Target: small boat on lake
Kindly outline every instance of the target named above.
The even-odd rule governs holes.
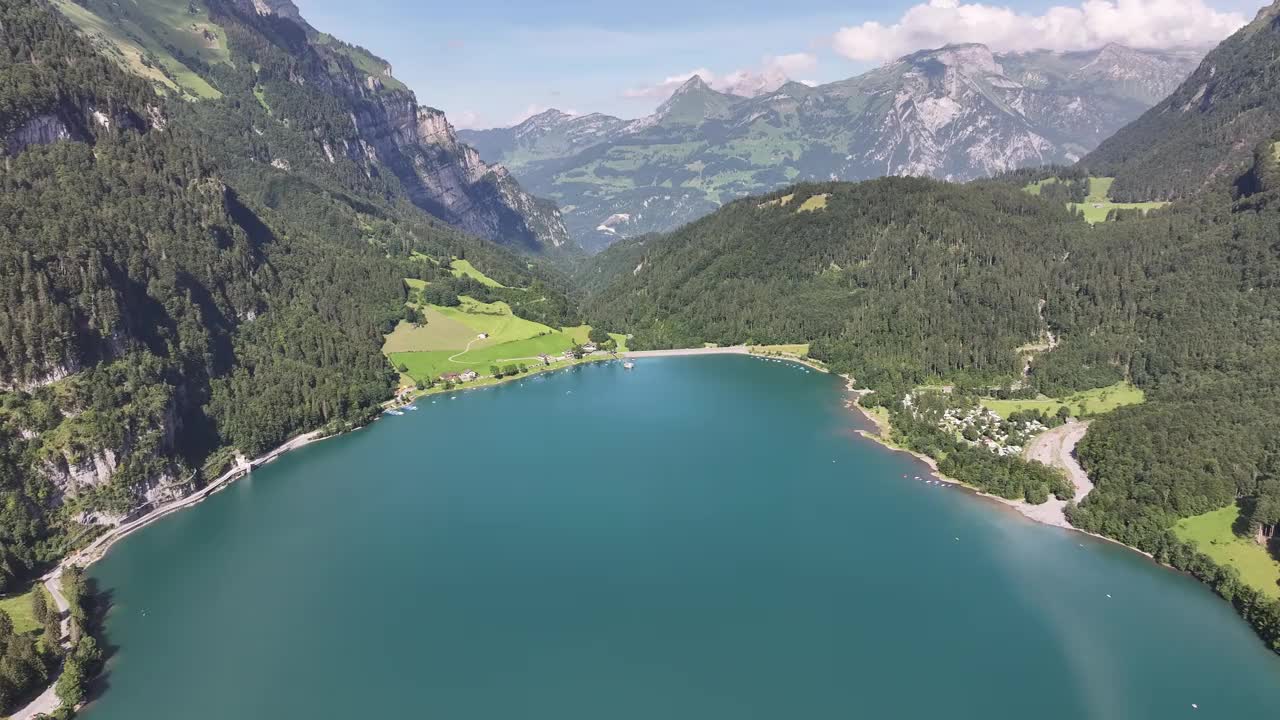
[[[404,416],[405,412],[393,409],[389,409],[385,411],[388,415],[399,416]]]
[[[623,363],[624,370],[625,369],[629,370],[634,369],[635,365],[632,361],[627,361]]]

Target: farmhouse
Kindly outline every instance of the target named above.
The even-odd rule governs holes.
[[[598,348],[594,343],[588,343],[582,346],[583,352],[588,354],[596,352]]]
[[[577,354],[571,349],[564,351],[563,356],[564,360],[573,360],[578,358]]]
[[[553,361],[552,357],[546,354],[542,354],[538,356],[539,359],[544,365],[549,366]]]
[[[457,383],[461,381],[461,377],[458,373],[454,372],[447,372],[449,373],[443,373],[440,377],[441,381]]]
[[[469,369],[462,373],[459,377],[464,382],[469,382],[474,380],[478,378],[478,373],[473,370]]]

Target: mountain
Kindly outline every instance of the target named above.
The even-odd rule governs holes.
[[[1280,442],[1280,263],[1275,228],[1280,226],[1280,121],[1272,112],[1278,2],[1208,55],[1202,65],[1163,101],[1073,168],[1025,169],[961,185],[920,178],[884,178],[858,183],[805,183],[734,202],[673,232],[623,239],[580,265],[588,321],[628,331],[632,348],[696,347],[701,345],[810,343],[809,355],[871,391],[859,401],[891,419],[893,443],[935,457],[943,472],[994,494],[1037,502],[1060,490],[1036,463],[986,450],[939,418],[965,412],[992,398],[1062,398],[1131,383],[1144,392],[1145,402],[1094,415],[1076,452],[1095,488],[1066,514],[1073,526],[1121,541],[1206,582],[1234,607],[1272,649],[1280,652],[1280,605],[1274,584],[1193,537],[1182,520],[1217,513],[1231,517],[1239,548],[1254,542],[1280,562]],[[1178,201],[1156,212],[1115,212],[1092,226],[1066,203],[1103,182],[1089,171],[1113,173],[1125,193],[1164,188]],[[1150,67],[1113,61],[1130,53],[1112,47],[1085,63],[1063,59],[1081,81],[1150,88]],[[938,76],[985,94],[973,77],[995,69],[975,48],[952,48],[969,59],[938,57]],[[1029,85],[1029,63],[1044,68],[1044,59],[998,59],[1001,77]],[[1035,117],[1029,93],[1023,93],[1022,117]],[[885,82],[894,65],[872,74]],[[948,393],[926,390],[945,383]]]
[[[579,324],[563,277],[519,242],[508,248],[459,229],[422,208],[427,192],[461,224],[506,206],[513,217],[527,195],[500,195],[503,179],[492,168],[494,200],[483,199],[476,184],[448,186],[473,161],[438,112],[420,106],[363,51],[307,30],[287,2],[129,3],[85,34],[85,7],[34,0],[1,0],[0,7],[0,475],[0,593],[16,589],[96,532],[155,505],[194,492],[243,458],[254,457],[302,432],[342,430],[369,421],[393,392],[399,377],[381,351],[385,333],[406,317],[407,279],[457,286],[448,265],[462,258],[511,288],[513,313],[559,326]],[[0,674],[0,715],[24,692],[7,672]]]
[[[672,127],[684,125],[698,126],[710,120],[724,120],[730,116],[732,107],[743,98],[713,90],[700,76],[695,74],[685,82],[646,119],[645,123],[632,127],[637,130],[650,126]]]
[[[55,6],[123,68],[151,82],[162,93],[197,99],[220,99],[234,83],[253,82],[255,96],[276,122],[311,131],[311,144],[332,164],[343,156],[367,176],[393,177],[414,203],[457,228],[532,253],[567,251],[571,245],[555,204],[527,194],[503,167],[486,165],[474,150],[461,143],[442,112],[419,105],[413,93],[393,76],[390,65],[363,48],[353,46],[310,27],[290,0],[211,0],[207,3],[161,0],[141,4],[90,0],[56,0]],[[325,125],[318,124],[320,108],[285,104],[277,96],[288,93],[287,85],[314,87],[316,101],[324,104]],[[249,78],[233,63],[231,46],[252,25],[254,46],[239,49],[253,60],[258,70]],[[271,56],[273,63],[262,63],[257,55]]]
[[[651,116],[630,122],[601,115],[574,117],[552,110],[506,130],[462,131],[463,140],[476,143],[486,161],[503,163],[533,191],[559,201],[572,237],[588,249],[598,249],[622,237],[669,230],[714,210],[730,200],[805,180],[858,180],[887,175],[916,175],[963,181],[1025,166],[1075,161],[1171,91],[1194,69],[1199,53],[1136,50],[1113,44],[1092,52],[995,54],[983,45],[958,45],[915,53],[855,78],[813,88],[791,81],[771,93],[747,99],[714,91],[695,75]]]
[[[506,157],[509,166],[524,166],[532,162],[569,156],[607,140],[627,125],[627,121],[597,113],[586,115],[572,115],[553,109],[533,116],[513,127],[481,130],[462,130],[459,135],[480,153],[482,158]]]
[[[1163,200],[1184,197],[1216,184],[1231,184],[1250,168],[1255,148],[1280,128],[1280,90],[1273,67],[1280,48],[1280,6],[1273,4],[1260,10],[1253,22],[1215,48],[1180,87],[1137,120],[1101,144],[1081,162],[1097,173],[1116,176],[1111,191],[1113,199],[1128,201]]]

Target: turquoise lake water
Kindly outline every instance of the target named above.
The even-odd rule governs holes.
[[[116,647],[105,690],[84,715],[89,720],[196,720],[424,718],[455,720],[842,718],[1110,719],[1275,717],[1280,708],[1280,665],[1228,606],[1199,584],[1117,546],[1038,524],[960,490],[914,482],[925,466],[860,438],[837,379],[752,357],[641,359],[630,373],[617,364],[586,366],[513,384],[420,401],[421,410],[291,453],[196,507],[150,526],[121,542],[91,573],[113,600],[107,639]]]

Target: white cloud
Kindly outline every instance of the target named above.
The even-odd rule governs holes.
[[[1083,0],[1079,6],[1054,5],[1040,14],[1021,14],[1008,7],[950,0],[931,0],[910,7],[897,22],[886,26],[875,21],[842,28],[831,38],[833,50],[848,58],[861,61],[886,61],[920,49],[939,47],[949,43],[980,42],[997,51],[1013,52],[1043,49],[1064,51],[1094,49],[1111,42],[1139,48],[1164,48],[1202,46],[1218,42],[1245,23],[1245,17],[1239,13],[1215,11],[1200,0]]]
[[[704,67],[668,77],[655,84],[629,89],[624,92],[624,97],[663,100],[670,96],[674,91],[695,75],[699,76],[710,86],[720,91],[749,97],[773,91],[797,74],[811,71],[817,67],[817,57],[809,53],[793,53],[779,56],[765,56],[757,68],[739,69],[720,75]]]
[[[457,129],[477,129],[481,127],[482,123],[481,118],[478,113],[468,110],[464,110],[454,113],[447,113],[446,116],[450,123]]]

